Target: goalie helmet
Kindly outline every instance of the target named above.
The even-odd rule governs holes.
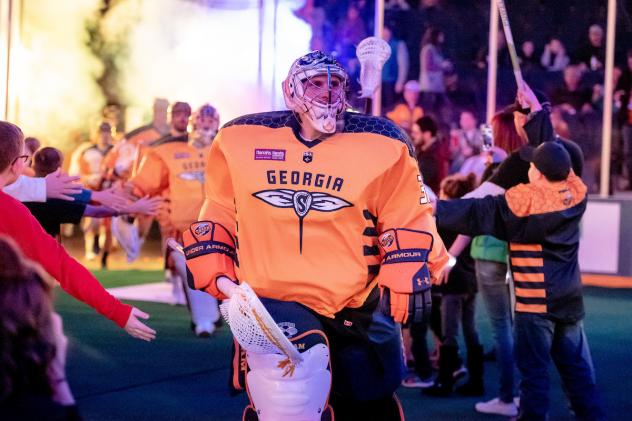
[[[215,107],[207,103],[203,105],[196,111],[193,126],[194,131],[193,136],[195,140],[203,145],[207,145],[211,143],[217,133],[219,126],[219,114]]]
[[[292,64],[287,77],[283,83],[283,92],[286,105],[289,109],[305,117],[313,128],[323,133],[335,133],[337,120],[344,110],[346,105],[346,92],[348,81],[348,77],[344,69],[334,58],[319,51],[313,51],[299,58]]]

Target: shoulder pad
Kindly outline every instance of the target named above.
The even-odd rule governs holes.
[[[152,142],[148,145],[151,147],[156,147],[165,144],[175,142],[188,142],[188,134],[178,136],[174,136],[170,134],[166,134],[168,135],[163,136],[155,141]]]
[[[150,124],[146,125],[145,125],[132,130],[124,135],[124,138],[129,138],[134,136],[142,132],[152,129],[153,126]]]
[[[292,112],[287,110],[283,111],[268,112],[245,115],[234,119],[225,124],[222,128],[225,128],[238,125],[248,125],[263,126],[274,129],[284,127],[290,127],[293,120],[295,118]]]
[[[345,123],[343,133],[371,133],[380,135],[404,143],[407,147],[411,156],[413,155],[413,147],[406,133],[398,126],[391,121],[385,118],[357,113],[345,112],[344,117]]]

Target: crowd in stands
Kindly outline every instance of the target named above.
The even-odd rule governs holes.
[[[438,126],[437,136],[448,157],[448,171],[445,175],[456,173],[468,155],[480,152],[466,148],[454,152],[456,131],[469,130],[462,127],[464,112],[473,117],[475,127],[485,120],[489,3],[460,0],[393,0],[386,2],[384,38],[391,46],[392,54],[383,71],[382,100],[382,113],[395,121],[411,134],[412,123],[423,115],[432,117]],[[592,193],[598,192],[604,88],[605,38],[605,1],[597,5],[586,1],[541,2],[535,7],[526,3],[510,2],[508,6],[523,76],[531,87],[546,94],[551,100],[556,133],[580,143],[587,163],[584,180]],[[357,109],[362,109],[362,103],[357,97],[360,67],[355,55],[355,46],[361,39],[374,33],[374,2],[353,0],[338,1],[322,0],[309,0],[298,13],[313,27],[312,48],[335,52],[349,73],[351,81],[351,104]],[[632,105],[630,101],[632,86],[632,46],[629,28],[618,32],[615,60],[611,191],[632,190]],[[504,35],[501,29],[498,35],[498,69],[497,110],[514,102],[515,83]]]

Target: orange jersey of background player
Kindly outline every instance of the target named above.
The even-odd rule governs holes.
[[[220,223],[236,235],[239,266],[235,268],[238,278],[249,283],[259,296],[301,303],[329,318],[345,307],[360,307],[377,283],[381,258],[377,243],[379,233],[391,228],[408,228],[427,231],[434,237],[428,265],[433,277],[439,275],[448,258],[445,248],[437,233],[430,205],[422,188],[418,167],[403,133],[388,120],[346,113],[345,129],[321,141],[303,142],[298,138],[294,113],[287,111],[244,116],[227,124],[218,134],[212,145],[207,168],[206,199],[199,218]]]
[[[130,177],[137,168],[140,163],[140,152],[153,142],[161,138],[163,135],[157,128],[150,124],[136,129],[126,134],[122,140],[115,144],[103,160],[104,173],[110,176],[114,175],[126,179]]]
[[[142,194],[157,195],[168,191],[168,206],[169,210],[168,223],[175,229],[181,232],[197,219],[198,214],[204,200],[204,186],[205,174],[204,170],[210,147],[196,148],[187,142],[188,137],[185,135],[177,137],[167,137],[147,149],[136,173],[130,181]]]

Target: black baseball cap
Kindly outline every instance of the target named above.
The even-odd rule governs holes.
[[[570,172],[572,164],[570,155],[566,148],[558,141],[543,142],[538,148],[524,148],[521,152],[521,157],[534,164],[537,169],[550,181],[560,181],[565,180]]]

